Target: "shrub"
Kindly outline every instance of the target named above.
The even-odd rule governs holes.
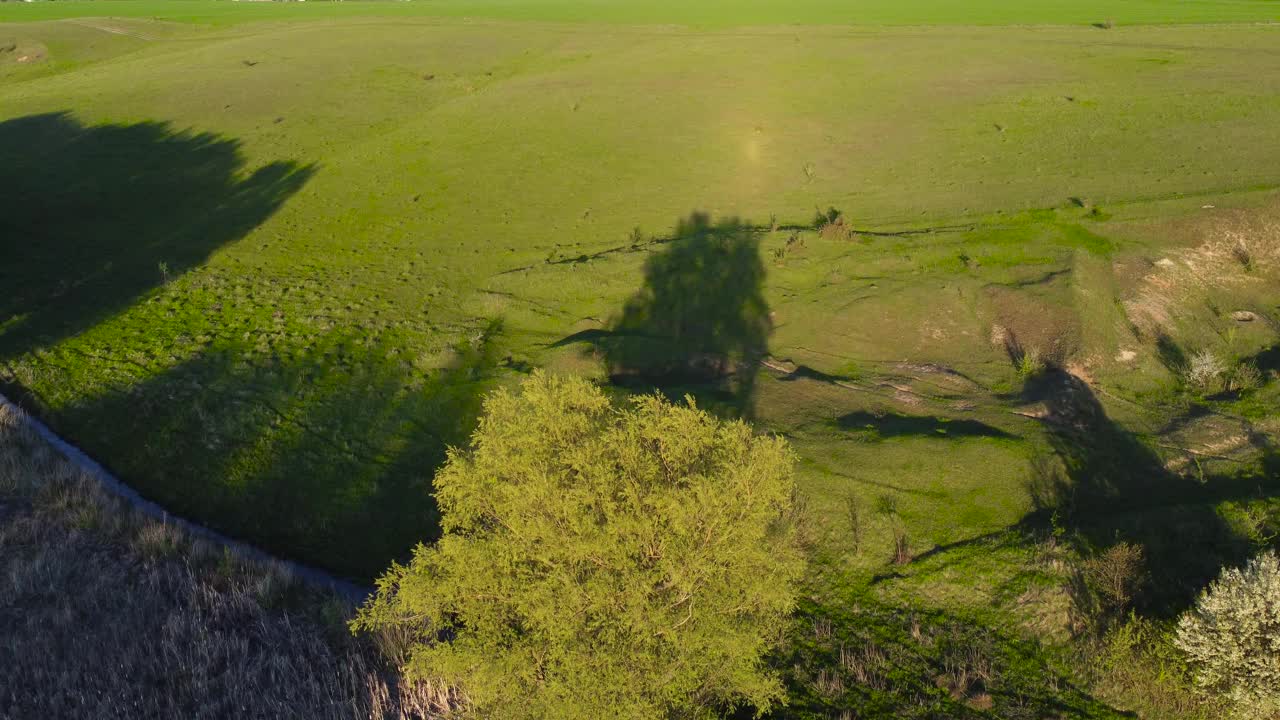
[[[830,207],[825,211],[817,210],[813,219],[812,224],[815,230],[820,230],[825,226],[836,222],[842,218],[842,212],[834,207]]]
[[[875,505],[875,512],[888,520],[893,540],[894,550],[890,562],[900,565],[910,563],[913,558],[910,549],[909,539],[906,530],[898,513],[897,500],[891,495],[885,494],[877,497]]]
[[[887,494],[883,494],[876,497],[875,508],[876,513],[893,519],[897,512],[897,504],[896,499],[891,495]]]
[[[693,715],[709,707],[748,703],[763,711],[783,699],[783,687],[761,660],[784,630],[804,563],[795,523],[793,457],[783,440],[756,436],[743,422],[723,422],[692,406],[675,406],[656,396],[639,397],[620,410],[586,380],[534,374],[517,393],[500,392],[487,399],[484,416],[468,450],[454,450],[435,479],[444,535],[435,547],[418,546],[408,566],[394,565],[352,626],[359,630],[404,626],[434,631],[436,640],[415,645],[405,669],[409,676],[460,687],[477,716],[511,718],[580,717],[645,718]]]
[[[1019,378],[1025,380],[1033,378],[1044,372],[1046,368],[1046,364],[1038,348],[1032,347],[1020,353],[1015,360],[1015,370]]]
[[[1215,388],[1219,383],[1226,371],[1226,367],[1216,354],[1209,350],[1202,350],[1193,356],[1185,373],[1185,380],[1192,387],[1203,392],[1209,391]]]
[[[892,559],[893,564],[902,565],[910,563],[913,559],[907,534],[905,528],[896,525],[893,527],[894,553]]]
[[[1133,543],[1121,542],[1109,548],[1099,555],[1086,561],[1082,567],[1082,574],[1087,585],[1098,599],[1101,609],[1110,612],[1122,612],[1131,605],[1143,583],[1145,559],[1142,547]]]
[[[1103,637],[1082,647],[1081,664],[1091,669],[1093,676],[1092,689],[1103,699],[1120,703],[1125,709],[1137,712],[1139,717],[1166,720],[1208,720],[1221,717],[1217,703],[1197,692],[1184,656],[1173,644],[1173,632],[1163,624],[1131,615],[1126,622],[1119,624]]]
[[[1197,686],[1207,692],[1225,697],[1233,705],[1239,717],[1264,718],[1280,715],[1280,601],[1280,560],[1273,551],[1251,560],[1244,569],[1228,568],[1197,600],[1194,606],[1179,619],[1175,643],[1189,657]]]
[[[1259,388],[1263,383],[1263,375],[1256,365],[1246,362],[1241,362],[1231,369],[1227,378],[1227,384],[1231,390],[1238,392],[1247,392]]]
[[[804,249],[805,245],[804,240],[799,233],[792,233],[788,238],[784,246],[776,248],[772,251],[773,259],[780,264],[784,261],[788,254]]]
[[[1237,237],[1229,250],[1232,256],[1242,267],[1246,272],[1252,271],[1254,266],[1253,255],[1245,240],[1241,237]]]
[[[861,503],[855,494],[849,493],[845,497],[846,514],[850,528],[850,538],[852,547],[852,551],[856,554],[860,551],[862,543],[863,527]]]
[[[822,238],[838,240],[848,240],[854,238],[855,232],[841,211],[833,207],[829,207],[825,212],[819,211],[815,216],[813,223],[814,227]]]

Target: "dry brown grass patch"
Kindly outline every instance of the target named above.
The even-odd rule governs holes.
[[[1017,370],[1022,374],[1036,367],[1061,367],[1078,351],[1081,341],[1080,319],[1070,301],[1057,296],[1063,294],[1062,280],[1053,280],[1046,289],[1046,294],[997,286],[986,288],[984,292],[993,317],[989,340],[994,347],[1004,350]]]
[[[1143,276],[1133,297],[1123,304],[1132,324],[1147,335],[1155,336],[1174,324],[1175,319],[1192,304],[1201,302],[1211,292],[1275,282],[1280,273],[1280,221],[1271,216],[1265,217],[1230,215],[1205,232],[1206,239],[1195,247],[1177,252],[1156,261],[1147,274]]]
[[[373,640],[352,638],[344,625],[354,609],[334,593],[304,586],[285,565],[247,559],[207,539],[193,539],[179,526],[148,518],[102,490],[95,479],[84,476],[31,431],[20,414],[0,406],[0,638],[0,717],[336,718],[437,718],[459,701],[450,689],[425,683],[399,684],[392,663]]]

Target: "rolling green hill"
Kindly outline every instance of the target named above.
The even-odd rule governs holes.
[[[1062,640],[1068,611],[1062,571],[1034,540],[1049,518],[1045,489],[1059,479],[1110,509],[1063,522],[1101,547],[1119,536],[1145,538],[1157,568],[1166,549],[1200,532],[1216,550],[1165,577],[1149,604],[1168,612],[1240,549],[1239,518],[1273,474],[1276,385],[1280,57],[1276,2],[942,2],[658,3],[442,0],[396,4],[100,0],[0,6],[0,382],[14,395],[149,496],[182,514],[291,557],[366,579],[435,531],[430,479],[447,446],[467,438],[484,392],[539,366],[614,380],[618,393],[659,387],[788,437],[801,455],[802,481],[821,543],[814,595],[848,590],[876,603],[940,608]],[[766,331],[766,347],[728,381],[639,377],[604,361],[612,338],[692,333],[694,345],[732,346],[740,312]],[[1260,368],[1257,389],[1199,393],[1183,376],[1200,351]],[[917,561],[884,570],[901,531]]]

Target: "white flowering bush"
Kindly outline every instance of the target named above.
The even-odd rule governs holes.
[[[1194,606],[1179,619],[1175,639],[1175,645],[1187,654],[1197,686],[1204,691],[1226,698],[1233,706],[1239,718],[1280,718],[1280,559],[1272,551],[1251,560],[1244,569],[1228,568],[1197,600]]]
[[[1192,357],[1189,366],[1186,371],[1186,382],[1200,391],[1209,391],[1216,387],[1226,372],[1227,368],[1221,359],[1210,350],[1203,350]]]

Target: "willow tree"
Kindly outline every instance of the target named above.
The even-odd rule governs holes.
[[[420,638],[404,669],[411,676],[451,684],[469,699],[468,711],[479,718],[636,718],[687,717],[744,703],[764,711],[784,698],[780,681],[765,665],[764,656],[783,630],[804,562],[796,526],[792,453],[781,439],[756,435],[744,422],[723,422],[689,403],[676,405],[655,396],[638,397],[619,408],[586,380],[536,374],[517,391],[493,394],[468,448],[453,450],[435,480],[444,536],[433,546],[420,545],[407,565],[393,565],[353,624],[356,629],[407,628]]]

